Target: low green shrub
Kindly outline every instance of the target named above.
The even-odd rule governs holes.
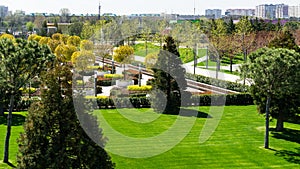
[[[189,99],[185,99],[183,102],[185,104],[180,106],[209,106],[213,105],[217,106],[224,105],[224,99],[226,99],[225,104],[226,106],[233,105],[254,105],[253,100],[250,94],[231,94],[227,95],[201,95],[193,96]],[[145,107],[149,107],[151,106],[150,101],[146,96],[116,97],[97,96],[97,104],[99,109],[108,108],[129,108],[136,107],[134,108]],[[89,99],[96,99],[96,97],[94,96],[87,96],[84,98]]]
[[[229,94],[227,95],[202,95],[192,96],[190,101],[187,101],[185,106],[193,106],[191,105],[200,106],[211,106],[212,104],[215,105],[227,105],[225,106],[234,105],[252,105],[254,104],[252,96],[249,94]],[[224,104],[224,99],[226,99],[225,102]]]
[[[114,80],[108,79],[104,79],[106,80],[97,80],[97,86],[109,86],[116,85],[116,80],[112,79]]]
[[[186,73],[186,78],[199,82],[212,85],[223,88],[230,90],[232,90],[240,92],[247,92],[249,88],[249,86],[238,83],[227,81],[214,78],[212,78],[200,75],[195,75],[190,73]]]
[[[128,87],[127,85],[127,90],[132,91],[151,91],[152,90],[152,86],[148,85],[141,85],[143,86],[135,85],[129,85]]]
[[[104,78],[113,79],[122,79],[124,76],[125,75],[119,74],[104,74]]]

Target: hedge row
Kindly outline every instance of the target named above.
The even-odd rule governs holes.
[[[126,87],[128,88],[127,89],[130,91],[151,91],[152,90],[152,86],[148,85],[140,85],[142,86],[136,85],[130,85]]]
[[[114,79],[107,79],[105,80],[97,80],[97,86],[111,86],[116,85],[116,80]]]
[[[252,96],[249,94],[229,94],[227,95],[203,95],[193,96],[192,95],[190,103],[188,101],[186,106],[196,105],[194,106],[203,106],[220,105],[224,105],[224,102],[226,106],[233,105],[252,105],[254,104]]]
[[[240,83],[231,82],[214,78],[204,76],[200,75],[195,75],[190,73],[186,73],[186,78],[197,81],[198,82],[204,83],[216,86],[223,88],[240,92],[247,92],[249,87]]]
[[[250,94],[232,94],[228,95],[204,95],[192,96],[190,100],[185,100],[183,105],[181,106],[209,106],[213,105],[217,106],[220,105],[224,105],[224,101],[226,106],[233,105],[253,105],[253,100]],[[105,108],[129,108],[133,107],[137,108],[138,107],[150,107],[151,105],[149,99],[146,97],[123,97],[119,98],[97,98],[97,102],[98,108],[102,109]]]
[[[115,79],[121,79],[125,76],[122,74],[104,74],[104,78]]]

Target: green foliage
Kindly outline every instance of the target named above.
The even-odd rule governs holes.
[[[155,92],[151,94],[151,103],[154,110],[158,112],[162,112],[168,114],[178,114],[181,103],[181,97],[183,93],[187,86],[187,83],[184,77],[185,71],[183,67],[182,68],[182,63],[180,59],[178,50],[172,37],[167,37],[165,40],[166,44],[163,48],[158,55],[158,59],[155,65],[152,69],[154,73],[154,79],[152,83],[154,91],[159,91],[163,93]],[[160,100],[164,98],[161,95],[162,93],[166,95],[167,102],[166,105],[161,105],[165,103]]]
[[[85,25],[81,22],[76,22],[72,24],[71,24],[68,29],[70,35],[73,36],[73,35],[80,36],[82,32],[83,28],[83,25]]]
[[[148,85],[144,85],[140,86],[136,85],[129,85],[128,87],[127,85],[127,90],[132,91],[151,91],[152,90],[152,86]]]
[[[5,86],[6,92],[10,98],[7,131],[7,135],[5,143],[4,162],[8,162],[9,141],[11,133],[12,111],[14,106],[14,102],[15,96],[17,99],[17,94],[20,88],[23,86],[36,76],[39,76],[42,72],[47,70],[51,66],[55,60],[55,58],[48,47],[44,45],[40,45],[35,41],[29,41],[22,39],[17,39],[14,41],[6,38],[0,40],[0,55],[1,59],[0,66],[0,87]]]
[[[91,131],[97,135],[96,140],[103,145],[105,144],[105,139],[103,136],[98,123],[94,116],[88,113],[88,110],[84,108],[84,103],[80,102],[80,97],[73,100],[72,97],[72,84],[68,82],[72,81],[72,74],[69,67],[65,66],[61,66],[49,71],[43,78],[43,84],[48,87],[42,91],[42,100],[30,107],[24,127],[24,133],[22,133],[18,141],[19,147],[19,153],[17,157],[18,168],[92,168],[113,168],[114,166],[105,150],[90,139]],[[76,112],[82,120],[80,123],[77,117]],[[86,131],[81,127],[87,127],[87,122],[89,127]],[[77,106],[75,113],[74,105]]]
[[[242,78],[250,78],[252,83],[250,92],[259,108],[260,113],[265,113],[266,100],[267,97],[271,98],[271,105],[270,112],[272,117],[277,118],[277,130],[283,130],[283,122],[287,120],[288,117],[296,113],[292,110],[297,110],[299,106],[299,102],[300,92],[299,88],[300,80],[300,54],[292,50],[280,48],[277,49],[273,48],[262,48],[253,53],[249,55],[250,60],[248,63],[242,66]]]

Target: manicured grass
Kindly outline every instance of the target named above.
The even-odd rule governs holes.
[[[135,55],[145,57],[146,55],[146,48],[145,43],[141,43],[137,44],[133,46],[134,50],[134,53]],[[160,49],[160,47],[155,45],[151,44],[151,42],[148,42],[147,45],[147,54],[154,53],[158,53]]]
[[[27,112],[14,112],[13,115],[13,122],[12,126],[10,142],[9,153],[9,160],[12,164],[16,165],[16,156],[18,151],[17,140],[17,139],[22,131],[23,133],[23,123],[24,123]],[[3,163],[4,146],[5,136],[6,136],[7,124],[6,113],[5,117],[1,116],[0,117],[0,168],[12,168],[7,165],[8,164]]]
[[[183,63],[187,63],[192,61],[194,60],[194,56],[193,51],[191,48],[179,48],[180,57]],[[198,49],[198,53],[197,58],[200,58],[206,55],[206,49]]]
[[[186,122],[196,121],[187,135],[181,142],[171,149],[161,154],[147,158],[129,158],[110,153],[117,168],[201,168],[231,168],[243,168],[247,169],[252,168],[299,168],[300,162],[300,124],[292,123],[285,123],[286,130],[283,132],[276,132],[272,131],[270,137],[270,149],[263,149],[264,131],[264,116],[256,114],[256,106],[228,106],[224,108],[224,113],[217,128],[210,138],[205,143],[199,143],[199,136],[206,120],[205,116],[210,113],[210,107],[190,108],[201,112],[198,118],[194,117],[184,116],[164,115],[155,113],[150,109],[114,109],[98,110],[94,112],[99,118],[102,116],[113,129],[129,137],[133,137],[141,139],[156,136],[161,133],[168,130],[175,122],[177,118],[182,119]],[[16,165],[16,156],[18,149],[16,140],[23,129],[22,125],[25,119],[26,112],[15,112],[13,119],[14,119],[10,147],[10,160],[12,164]],[[0,117],[0,168],[11,168],[7,164],[3,164],[3,154],[4,142],[6,131],[6,117]],[[124,140],[109,140],[105,148],[110,148],[112,142],[118,143],[120,147],[132,144]],[[180,135],[180,133],[173,133],[172,137],[164,138],[171,141]],[[148,145],[149,151],[154,151],[158,147]],[[143,146],[148,146],[145,142],[144,145],[140,144],[136,144],[137,150]],[[271,130],[275,127],[275,120],[271,122]],[[189,124],[182,124],[183,130]],[[157,140],[157,145],[164,140]],[[104,135],[108,130],[103,128]],[[213,114],[210,119],[216,118]],[[102,127],[104,123],[100,120]]]
[[[270,145],[271,149],[264,149],[264,116],[256,114],[256,106],[230,106],[225,107],[223,116],[217,128],[208,141],[199,144],[199,136],[207,118],[196,118],[195,123],[189,133],[181,142],[171,149],[161,154],[148,158],[132,158],[124,157],[111,153],[112,159],[116,164],[117,168],[191,168],[243,168],[247,169],[252,168],[299,168],[300,162],[299,138],[300,130],[299,124],[285,123],[286,132],[280,133],[272,132],[270,136]],[[95,112],[101,120],[104,134],[108,135],[108,129],[104,128],[103,117],[111,127],[120,133],[129,137],[141,138],[146,138],[155,136],[169,129],[179,116],[154,114],[151,109],[121,109],[117,110],[111,109],[109,110],[98,110]],[[112,145],[120,149],[118,146],[123,147],[128,146],[133,143],[121,139],[108,141],[106,148],[110,149]],[[143,153],[150,153],[158,147],[144,143],[136,143],[135,150],[132,149],[130,153],[134,155],[135,151],[148,146],[148,151]],[[199,111],[204,115],[209,113],[210,107],[200,107]],[[171,141],[181,133],[174,133],[171,137],[165,138]],[[179,118],[188,121],[196,117],[184,117]],[[273,129],[275,125],[275,120],[270,123]],[[157,145],[164,140],[157,140]],[[185,128],[184,124],[181,128]]]

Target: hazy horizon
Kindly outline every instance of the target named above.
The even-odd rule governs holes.
[[[143,0],[145,1],[137,0],[100,0],[101,8],[101,14],[106,13],[113,13],[119,15],[137,14],[144,13],[166,13],[183,14],[185,15],[190,14],[194,14],[194,6],[195,8],[195,14],[198,15],[198,14],[203,15],[205,14],[205,9],[221,9],[223,15],[226,9],[255,9],[255,6],[262,4],[279,4],[283,3],[291,6],[300,4],[299,0],[257,0],[253,1],[227,0],[228,1],[216,0],[205,1],[197,0],[186,0],[182,1],[178,0]],[[98,14],[98,8],[99,0],[89,0],[88,2],[84,0],[64,0],[60,1],[56,0],[49,1],[41,0],[1,0],[0,5],[8,6],[9,10],[13,12],[17,10],[22,10],[27,13],[53,13],[58,14],[61,8],[68,8],[72,14]]]

